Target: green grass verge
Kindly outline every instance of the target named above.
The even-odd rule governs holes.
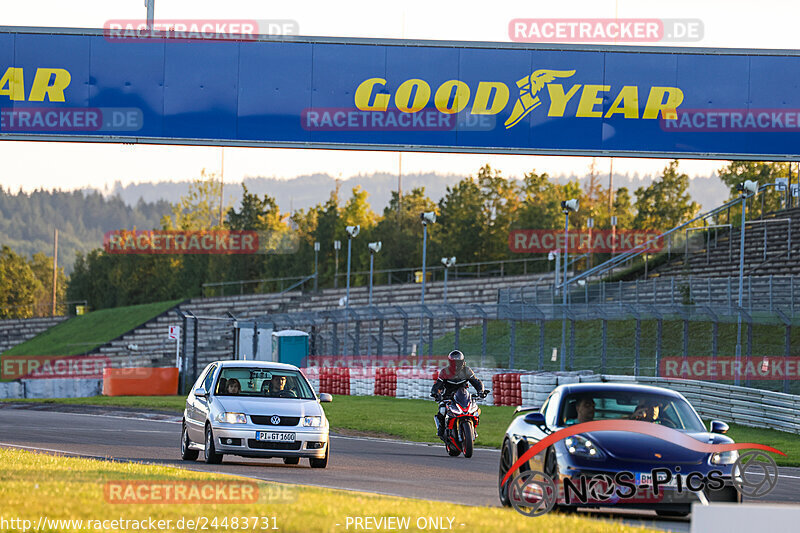
[[[33,338],[6,351],[1,355],[75,355],[87,353],[157,316],[184,300],[171,301],[99,310],[67,320],[47,330]]]
[[[418,442],[438,442],[432,418],[435,413],[435,406],[431,401],[363,396],[337,396],[332,403],[323,404],[333,430],[344,430],[366,435],[383,436]],[[786,457],[773,456],[779,466],[800,466],[800,435],[769,429],[754,428],[731,424],[728,435],[738,442],[750,442],[769,445],[786,453]],[[36,400],[0,400],[77,405],[92,405],[155,409],[180,413],[183,408],[185,398],[181,396],[157,396],[153,397],[102,397]],[[499,447],[512,416],[514,408],[505,406],[482,406],[481,422],[478,428],[479,437],[476,444],[480,446]]]
[[[244,528],[243,517],[249,517],[248,530],[254,530],[252,517],[268,517],[269,528],[289,532],[327,532],[344,530],[347,516],[409,517],[414,525],[418,517],[455,517],[454,528],[469,530],[501,530],[505,532],[528,532],[533,526],[531,520],[510,509],[476,507],[348,491],[259,482],[218,474],[196,472],[147,464],[123,463],[41,454],[15,449],[0,449],[0,500],[4,503],[0,518],[28,520],[35,526],[43,515],[51,522],[43,530],[72,531],[91,530],[86,521],[135,520],[171,520],[159,531],[185,531],[191,527],[178,528],[178,520],[206,517],[209,531],[233,531]],[[187,504],[111,503],[106,488],[127,481],[173,482],[190,481],[224,481],[236,484],[256,483],[256,501],[249,503],[216,502]],[[572,516],[550,514],[535,519],[535,527],[551,532],[578,533],[646,532],[651,530]],[[52,520],[83,520],[82,528],[72,524],[53,525]],[[110,524],[94,530],[135,529],[139,527],[116,527]],[[319,478],[325,478],[325,471],[320,471]]]
[[[506,321],[488,321],[486,358],[482,362],[482,326],[463,328],[460,332],[458,348],[464,352],[470,365],[535,370],[539,368],[540,338],[540,323],[517,322],[516,327],[513,365],[510,356],[510,324]],[[607,321],[606,368],[601,370],[602,344],[602,320],[576,321],[573,369],[591,369],[598,373],[633,375],[635,356],[636,323],[634,319]],[[785,348],[785,327],[774,324],[753,324],[753,356],[783,356]],[[657,320],[642,320],[640,335],[640,376],[655,376]],[[705,321],[690,321],[688,325],[688,352],[690,356],[710,356],[712,352],[712,323]],[[683,320],[665,319],[662,324],[661,357],[683,357]],[[561,347],[562,325],[560,321],[545,321],[543,370],[552,371],[560,370],[560,359],[551,362],[552,349]],[[718,357],[731,357],[735,354],[737,323],[720,323],[718,325]],[[433,353],[446,354],[455,347],[454,332],[434,340]],[[791,329],[791,356],[800,356],[800,326]],[[754,384],[760,388],[782,391],[783,382],[776,380],[760,380]],[[800,394],[800,381],[790,381],[790,393]],[[747,327],[743,326],[743,349],[747,351]],[[571,335],[568,322],[567,327],[568,354]]]

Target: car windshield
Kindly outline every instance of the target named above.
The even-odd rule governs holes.
[[[672,396],[648,392],[630,391],[596,391],[576,393],[565,396],[559,416],[559,426],[567,426],[582,422],[602,420],[634,420],[650,422],[685,431],[705,431],[704,425],[686,401]]]
[[[314,400],[315,397],[308,383],[299,371],[256,367],[246,367],[223,367],[214,389],[216,395],[223,396],[261,397]]]

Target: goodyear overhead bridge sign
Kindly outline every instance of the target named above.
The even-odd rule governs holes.
[[[0,139],[60,140],[151,143],[474,152],[655,156],[676,157],[797,159],[800,155],[800,55],[792,51],[714,50],[691,48],[613,47],[285,37],[254,39],[158,39],[152,35],[114,40],[100,30],[82,30],[0,27]]]

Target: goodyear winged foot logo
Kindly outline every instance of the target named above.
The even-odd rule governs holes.
[[[540,100],[537,94],[546,84],[553,81],[558,77],[569,77],[575,74],[575,70],[567,71],[545,70],[536,70],[531,75],[523,78],[516,82],[519,88],[520,94],[515,104],[511,115],[505,123],[506,130],[513,127],[531,111],[541,104]]]
[[[508,109],[513,93],[517,93],[510,112],[504,123],[505,129],[510,129],[517,125],[535,109],[545,103],[550,103],[544,113],[547,118],[565,117],[586,118],[618,118],[636,120],[676,120],[678,108],[684,100],[684,93],[679,87],[639,85],[612,80],[599,83],[575,83],[576,70],[536,69],[535,70],[512,85],[500,80],[484,80],[467,82],[456,79],[446,80],[435,88],[425,79],[411,78],[399,83],[380,77],[369,78],[359,84],[354,93],[355,113],[366,112],[374,118],[382,112],[389,118],[393,114],[438,113],[442,116],[458,114],[490,116],[498,115]]]

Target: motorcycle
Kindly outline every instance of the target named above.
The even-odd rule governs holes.
[[[457,456],[463,453],[465,458],[470,458],[473,454],[474,442],[477,437],[476,427],[479,423],[481,411],[476,401],[485,398],[491,391],[485,390],[483,395],[469,393],[468,384],[456,390],[450,399],[442,400],[440,396],[438,399],[440,407],[444,406],[445,412],[445,425],[444,442],[448,454],[453,457]]]

